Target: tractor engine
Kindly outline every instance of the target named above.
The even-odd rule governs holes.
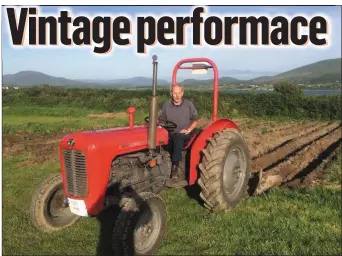
[[[110,201],[119,199],[123,193],[132,192],[136,193],[143,192],[147,192],[159,193],[164,187],[164,181],[170,176],[171,164],[169,153],[170,152],[164,151],[159,153],[157,158],[153,160],[149,160],[148,156],[146,156],[146,152],[128,154],[116,157],[113,161],[112,164],[109,182],[107,189],[107,199]]]

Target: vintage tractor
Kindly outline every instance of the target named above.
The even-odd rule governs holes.
[[[30,212],[33,224],[43,232],[54,232],[70,226],[83,216],[94,217],[114,205],[122,209],[117,219],[113,234],[114,247],[119,253],[152,254],[160,244],[166,229],[166,212],[164,203],[157,194],[166,188],[166,184],[170,179],[171,166],[168,130],[177,127],[173,122],[158,119],[158,108],[156,92],[158,58],[153,55],[153,73],[152,94],[149,114],[144,125],[134,125],[134,115],[135,109],[131,107],[127,108],[129,127],[100,130],[83,131],[70,134],[61,139],[59,148],[61,172],[54,174],[41,183],[34,193]],[[179,61],[173,69],[172,84],[176,84],[177,70],[182,69],[190,69],[194,72],[212,69],[214,73],[212,119],[205,127],[199,127],[194,130],[190,140],[183,150],[184,156],[180,166],[183,171],[184,186],[198,185],[201,190],[200,195],[206,208],[213,212],[228,211],[234,208],[246,195],[251,171],[249,150],[235,123],[227,118],[218,119],[218,71],[214,62],[206,58],[192,58]],[[188,66],[182,66],[186,63],[207,63]]]

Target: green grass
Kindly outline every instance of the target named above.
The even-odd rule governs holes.
[[[59,123],[65,121],[70,121],[70,118],[66,117],[43,116],[36,116],[29,115],[25,116],[20,116],[22,117],[14,116],[4,116],[3,121],[5,124],[14,125],[19,125],[33,123],[48,124]]]
[[[68,106],[63,106],[48,107],[44,106],[24,105],[25,106],[19,105],[13,105],[7,106],[3,106],[3,116],[38,116],[61,117],[79,117],[86,116],[92,113],[101,113],[104,111],[85,109],[87,108],[75,108]]]
[[[216,255],[224,253],[229,255],[236,254],[319,254],[336,254],[341,252],[340,246],[341,226],[339,217],[341,204],[339,191],[326,189],[311,189],[295,191],[275,190],[265,197],[251,198],[240,204],[236,210],[230,213],[209,214],[194,202],[189,200],[183,191],[170,191],[165,194],[169,212],[168,233],[159,254],[212,254]]]
[[[325,182],[317,187],[293,190],[281,189],[275,189],[262,196],[251,197],[244,201],[232,212],[215,214],[209,213],[196,200],[189,197],[184,189],[172,189],[164,191],[161,194],[165,201],[168,213],[167,233],[157,254],[162,255],[170,255],[185,254],[197,255],[209,254],[213,255],[252,254],[307,254],[312,255],[341,254],[341,179],[341,158],[337,158],[325,172]],[[3,189],[3,255],[99,255],[98,250],[101,234],[108,227],[96,219],[85,218],[72,227],[54,234],[45,234],[38,231],[31,225],[28,211],[32,192],[39,183],[51,173],[58,172],[59,165],[58,161],[51,161],[40,164],[36,163],[34,156],[26,153],[4,156],[3,161],[2,183]],[[127,119],[94,119],[87,117],[92,111],[85,109],[69,109],[70,116],[56,115],[48,115],[58,112],[58,108],[32,107],[31,112],[18,107],[4,109],[3,122],[7,132],[29,131],[34,134],[40,133],[45,134],[49,131],[57,132],[63,130],[68,132],[82,128],[127,125]],[[138,113],[137,118],[139,123],[145,117],[145,113]],[[110,238],[110,233],[101,237]]]
[[[174,189],[164,191],[160,194],[165,200],[168,212],[167,234],[157,254],[161,255],[190,254],[196,255],[201,254],[265,254],[341,254],[341,248],[340,242],[341,232],[340,212],[341,206],[340,189],[318,187],[309,189],[289,190],[276,189],[264,196],[249,198],[241,203],[234,211],[228,213],[210,214],[203,208],[182,189],[178,190]],[[101,225],[97,220],[84,218],[73,227],[54,234],[42,234],[31,225],[28,210],[31,194],[36,185],[49,174],[58,171],[58,162],[51,162],[36,166],[21,166],[31,157],[23,155],[12,158],[4,158],[3,164],[3,253],[7,255],[19,254],[24,255],[65,255],[95,255],[99,241],[99,237]],[[339,170],[332,167],[330,173]]]
[[[341,165],[342,161],[342,157],[341,155],[337,155],[336,160],[331,163],[330,163],[329,167],[325,173],[325,182],[330,185],[336,185],[341,186],[342,180],[342,170]]]
[[[109,128],[117,126],[128,126],[128,114],[127,116],[112,118],[92,118],[87,115],[103,113],[99,111],[93,111],[81,108],[61,107],[46,107],[26,106],[28,107],[15,106],[17,107],[5,108],[3,112],[3,134],[16,134],[22,132],[29,133],[52,134],[64,132],[69,132],[81,130],[104,128]],[[143,120],[148,114],[141,111],[135,113],[135,123],[140,124],[144,121]]]

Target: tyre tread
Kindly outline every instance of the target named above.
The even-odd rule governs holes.
[[[200,176],[198,180],[198,184],[201,189],[200,196],[204,203],[204,207],[213,212],[229,211],[236,206],[232,203],[230,204],[225,200],[220,183],[221,171],[221,167],[227,149],[234,140],[240,139],[243,144],[247,145],[240,132],[235,129],[228,128],[217,132],[211,138],[207,140],[208,142],[207,146],[202,150],[203,156],[202,160],[199,165]],[[243,200],[247,195],[248,186],[247,185],[241,193],[239,200]],[[249,162],[248,165],[247,175],[249,178],[250,167]],[[249,151],[247,151],[247,155],[249,158]]]
[[[44,195],[49,189],[51,185],[61,182],[62,178],[60,173],[55,173],[57,174],[52,174],[39,184],[32,196],[31,204],[29,210],[31,221],[34,227],[44,232],[49,233],[55,232],[68,227],[72,225],[78,221],[81,217],[75,215],[75,218],[69,223],[65,225],[57,227],[51,225],[45,221],[40,208],[44,206],[39,205],[42,204],[44,200]]]
[[[140,205],[146,201],[155,198],[159,199],[163,201],[161,197],[151,192],[141,192],[138,196],[130,198],[123,206],[121,211],[116,221],[112,239],[113,239],[113,250],[120,255],[130,255],[134,254],[132,246],[130,241],[129,241],[132,237],[132,224],[135,213],[139,211]],[[166,228],[166,220],[162,225],[161,235],[158,239],[160,242],[164,235]],[[150,250],[147,254],[153,254],[157,248],[159,242],[155,245]],[[166,212],[165,214],[165,220],[166,218]]]

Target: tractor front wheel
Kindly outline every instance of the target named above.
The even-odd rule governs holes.
[[[226,129],[219,132],[209,139],[209,143],[203,151],[203,156],[199,165],[200,175],[198,183],[201,188],[200,196],[204,202],[204,206],[213,212],[228,211],[233,209],[247,194],[249,180],[251,171],[250,156],[249,150],[246,143],[239,132],[234,129]]]
[[[160,196],[150,192],[144,192],[138,194],[129,200],[123,207],[116,222],[113,234],[113,248],[117,255],[151,255],[156,252],[165,234],[167,218],[166,207]]]
[[[31,203],[30,210],[30,214],[31,220],[34,226],[40,230],[47,233],[55,232],[61,230],[70,226],[77,222],[80,218],[80,216],[73,214],[70,210],[67,203],[65,202],[65,198],[61,174],[53,174],[46,179],[40,183],[34,192]]]

